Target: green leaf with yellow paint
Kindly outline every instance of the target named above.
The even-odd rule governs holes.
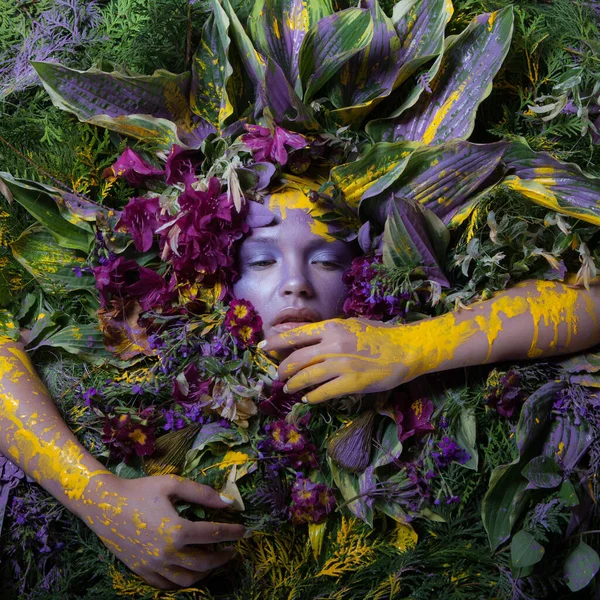
[[[10,245],[14,257],[36,280],[45,292],[60,294],[77,290],[94,290],[94,278],[92,274],[81,270],[85,264],[86,257],[76,250],[60,247],[56,242],[50,230],[40,225],[34,225],[25,231],[17,240],[13,241]]]

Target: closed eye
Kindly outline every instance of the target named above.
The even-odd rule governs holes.
[[[258,268],[263,268],[271,265],[277,262],[273,259],[265,259],[263,260],[259,260],[248,263],[248,266]]]

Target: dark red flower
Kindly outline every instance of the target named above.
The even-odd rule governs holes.
[[[243,348],[247,347],[258,342],[263,323],[261,318],[249,301],[242,299],[235,299],[230,302],[228,310],[226,314],[224,323],[226,328],[231,334],[238,345]]]
[[[278,381],[274,381],[271,390],[271,395],[258,406],[259,410],[262,414],[281,418],[288,414],[291,410],[293,406],[301,401],[302,393],[288,394],[282,392],[286,382]]]
[[[131,149],[127,148],[112,166],[106,169],[103,173],[103,177],[107,178],[114,177],[123,177],[127,182],[129,186],[136,188],[141,186],[147,179],[159,177],[164,175],[165,171],[155,167],[143,159],[135,152]]]
[[[420,437],[435,429],[430,422],[434,409],[433,402],[427,398],[421,398],[411,401],[408,395],[398,392],[392,402],[381,410],[381,413],[391,417],[396,423],[398,427],[398,437],[401,442],[411,437]]]
[[[524,402],[525,396],[523,389],[521,387],[521,376],[516,370],[510,370],[505,373],[501,374],[494,369],[488,377],[486,390],[484,396],[487,401],[487,405],[496,409],[499,414],[507,418],[511,418],[516,410]]]
[[[153,453],[155,446],[155,427],[142,422],[134,422],[129,414],[110,417],[105,417],[105,423],[103,429],[102,441],[106,444],[110,452],[112,459],[119,459],[129,463],[134,455],[140,456],[146,456]]]
[[[187,407],[192,404],[196,404],[205,405],[210,399],[209,393],[212,380],[205,380],[201,378],[197,367],[195,363],[190,363],[182,373],[172,380],[172,391],[174,399],[178,402]]]

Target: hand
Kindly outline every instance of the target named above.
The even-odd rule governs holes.
[[[321,385],[304,396],[303,401],[316,403],[347,394],[377,392],[391,389],[424,373],[421,344],[416,343],[414,327],[407,325],[388,325],[362,318],[345,319],[336,319],[303,326],[267,339],[262,347],[265,352],[287,353],[292,347],[293,351],[279,366],[278,375],[281,381],[287,380],[286,391],[291,394],[312,386]]]
[[[209,487],[171,475],[147,477],[139,479],[122,479],[111,474],[93,478],[89,483],[79,515],[113,553],[133,571],[155,587],[165,589],[190,586],[207,575],[209,571],[225,564],[234,556],[235,550],[229,547],[216,552],[210,546],[203,549],[202,545],[237,540],[243,537],[247,530],[243,525],[206,522],[193,522],[179,516],[173,505],[174,500],[179,499],[213,508],[230,508],[231,500]]]

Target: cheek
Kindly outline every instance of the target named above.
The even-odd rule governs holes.
[[[233,293],[235,298],[248,300],[254,307],[256,311],[263,320],[263,322],[267,322],[271,320],[269,311],[271,290],[272,285],[269,277],[265,272],[260,273],[251,273],[242,275],[233,286]]]
[[[319,288],[317,291],[321,306],[321,312],[325,319],[340,317],[343,313],[342,308],[349,291],[348,286],[342,282],[342,274],[338,273],[335,278],[330,276],[322,278],[318,284]]]

